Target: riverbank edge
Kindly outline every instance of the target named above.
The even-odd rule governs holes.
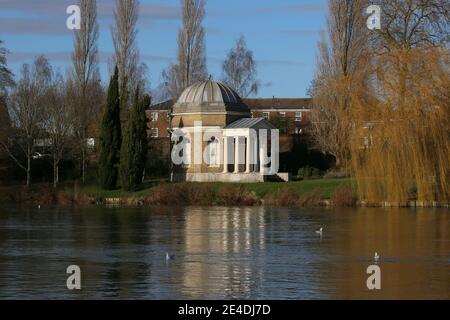
[[[48,206],[94,206],[98,205],[130,207],[145,206],[169,206],[173,205],[180,206],[253,206],[307,208],[322,207],[330,208],[335,207],[370,207],[393,208],[450,208],[450,202],[426,201],[418,201],[414,200],[402,202],[371,202],[359,200],[356,194],[352,181],[348,179],[331,179],[299,182],[288,184],[258,184],[252,185],[244,184],[194,183],[177,183],[155,182],[149,184],[142,190],[135,192],[126,192],[122,190],[103,191],[94,186],[81,186],[76,182],[54,189],[45,184],[37,185],[30,188],[22,186],[0,188],[0,201],[5,204]]]
[[[429,201],[410,201],[403,203],[396,203],[388,202],[384,201],[379,203],[372,203],[365,201],[359,201],[358,199],[354,206],[345,206],[348,207],[373,208],[450,208],[450,202],[446,203],[445,202]],[[106,198],[102,201],[100,203],[96,203],[94,198],[91,198],[92,203],[96,205],[117,206],[130,207],[145,206],[145,200],[141,198]],[[335,203],[331,200],[327,199],[323,199],[316,204],[310,207],[326,207],[324,208],[343,207]],[[253,206],[265,206],[264,199],[260,199],[260,202]],[[208,206],[214,206],[213,204]],[[283,207],[288,207],[286,206],[280,206]]]

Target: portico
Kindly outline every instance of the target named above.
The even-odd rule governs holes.
[[[223,131],[223,173],[226,174],[230,173],[235,174],[244,173],[248,174],[253,173],[266,174],[265,165],[268,164],[266,160],[268,152],[268,146],[274,147],[276,145],[269,142],[271,130],[276,129],[273,125],[263,118],[246,118],[237,121],[227,126]],[[264,140],[263,135],[266,139],[266,143],[262,143]],[[276,150],[270,150],[273,155]],[[230,164],[232,164],[232,170],[230,170]],[[264,130],[264,134],[260,133]]]

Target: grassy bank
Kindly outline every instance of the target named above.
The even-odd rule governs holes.
[[[216,183],[169,183],[159,180],[149,181],[145,183],[142,189],[136,192],[129,192],[118,189],[110,191],[101,190],[98,186],[92,185],[81,186],[77,183],[67,183],[56,190],[47,185],[33,185],[31,189],[22,186],[16,187],[0,188],[0,198],[2,202],[31,204],[82,205],[111,203],[125,205],[201,205],[205,206],[218,205],[230,206],[235,205],[253,206],[257,205],[298,207],[313,206],[322,206],[328,201],[340,206],[352,206],[356,204],[356,198],[352,189],[350,179],[319,179],[285,183],[234,184]]]

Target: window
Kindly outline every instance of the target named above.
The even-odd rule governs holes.
[[[271,119],[270,118],[270,112],[263,112],[263,118],[265,118],[267,120]]]
[[[159,134],[158,133],[158,128],[152,128],[151,131],[151,137],[154,138],[158,138]]]
[[[151,121],[154,122],[158,121],[158,112],[152,112],[151,115]]]
[[[95,139],[93,138],[89,138],[86,140],[86,144],[88,148],[94,148],[95,146]]]
[[[212,167],[218,167],[220,166],[219,159],[219,142],[216,138],[209,143],[209,166]]]
[[[295,121],[298,122],[302,122],[303,115],[302,112],[296,112],[295,115]]]
[[[183,149],[182,153],[183,161],[183,166],[186,167],[190,167],[191,161],[191,145],[190,140],[184,137],[181,143],[183,144]]]
[[[279,113],[280,117],[285,118],[286,116],[286,112],[281,112]]]

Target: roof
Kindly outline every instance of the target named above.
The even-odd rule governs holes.
[[[261,99],[244,99],[244,103],[252,110],[259,110],[280,109],[310,109],[312,104],[312,99],[308,98],[265,98]]]
[[[174,103],[174,101],[172,100],[169,100],[150,106],[148,110],[152,111],[161,110],[167,110],[171,109]]]
[[[288,109],[311,109],[312,104],[312,100],[309,98],[256,98],[254,99],[243,99],[242,102],[249,107],[250,110],[268,110],[273,109],[277,110]],[[168,110],[172,108],[174,104],[174,100],[170,100],[151,106],[148,110]]]
[[[243,118],[232,123],[227,126],[226,129],[244,129],[248,128],[261,129],[276,129],[270,122],[263,118]]]
[[[244,113],[249,115],[250,111],[246,105],[242,101],[238,94],[228,86],[216,81],[209,80],[205,81],[199,82],[185,89],[173,107],[173,112],[176,114],[195,113],[214,112],[227,112],[231,111]]]
[[[236,104],[240,104],[242,103],[241,99],[237,93],[230,87],[220,82],[210,80],[199,82],[185,89],[178,99],[177,104],[196,104],[213,103]]]

